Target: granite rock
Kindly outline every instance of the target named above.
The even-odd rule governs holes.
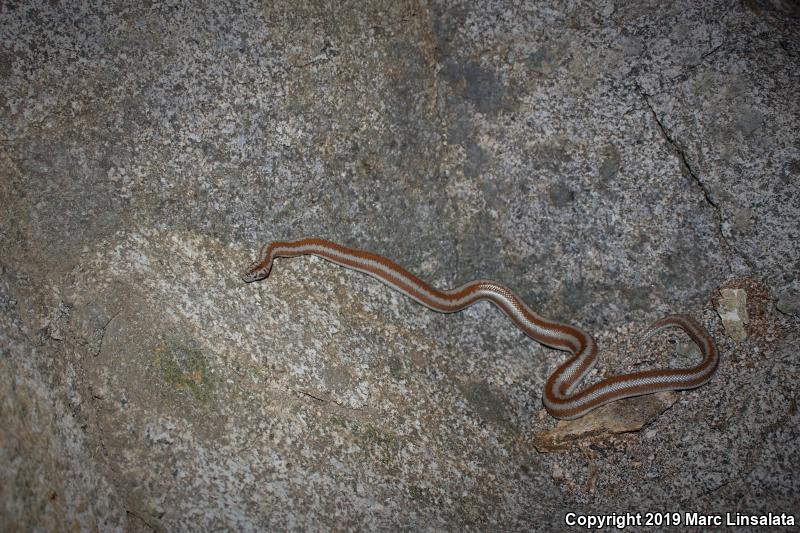
[[[638,3],[612,2],[250,2],[58,3],[35,0],[2,4],[0,18],[0,530],[96,529],[105,531],[274,530],[559,530],[567,513],[647,512],[796,512],[800,490],[798,442],[798,316],[790,300],[800,272],[800,99],[800,28],[794,4],[779,1]],[[639,350],[636,336],[652,321],[675,311],[692,315],[709,329],[722,352],[721,370],[707,386],[677,394],[641,420],[579,435],[547,454],[534,446],[557,426],[540,405],[541,388],[562,354],[535,344],[487,303],[450,317],[430,312],[370,278],[313,258],[279,261],[266,281],[246,286],[238,277],[263,242],[315,235],[386,255],[437,286],[448,287],[480,277],[504,281],[541,314],[589,329],[601,344],[601,359],[590,379],[693,360],[682,336],[661,335]],[[714,305],[723,286],[747,292],[747,337],[735,342],[723,329]]]

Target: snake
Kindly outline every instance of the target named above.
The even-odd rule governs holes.
[[[669,328],[681,329],[699,349],[702,359],[697,365],[680,368],[662,368],[632,372],[609,377],[578,390],[578,386],[597,363],[598,347],[593,337],[581,328],[546,318],[536,313],[518,296],[503,284],[490,280],[478,279],[449,290],[437,289],[386,257],[315,237],[308,237],[290,241],[276,241],[265,244],[260,248],[257,258],[241,276],[244,282],[251,283],[268,277],[276,257],[289,258],[305,255],[313,255],[346,268],[369,275],[431,310],[442,313],[454,313],[465,309],[479,301],[488,301],[495,305],[528,336],[542,345],[569,353],[569,357],[548,376],[542,396],[542,403],[549,414],[558,419],[570,420],[581,417],[600,406],[626,398],[652,394],[663,391],[692,389],[707,383],[716,372],[719,362],[719,354],[713,339],[703,327],[691,317],[679,314],[669,315],[650,324],[642,335],[642,342],[659,332]]]

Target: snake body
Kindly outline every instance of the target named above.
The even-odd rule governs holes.
[[[690,389],[701,386],[710,380],[719,365],[719,355],[713,340],[704,328],[687,315],[670,315],[651,324],[643,335],[643,340],[667,328],[682,329],[698,347],[703,357],[697,365],[685,368],[667,368],[641,371],[609,377],[576,392],[576,387],[595,365],[598,352],[597,344],[590,334],[577,327],[542,317],[529,308],[518,296],[502,284],[488,280],[474,280],[454,289],[440,290],[430,285],[391,260],[377,254],[352,248],[319,238],[304,238],[299,240],[267,243],[260,249],[257,260],[242,275],[243,281],[250,283],[268,277],[275,257],[289,258],[304,255],[314,255],[347,268],[369,275],[427,307],[440,313],[452,313],[460,311],[481,300],[490,301],[500,309],[527,335],[543,345],[571,353],[570,357],[549,376],[543,392],[543,403],[550,415],[560,419],[575,419],[602,405],[625,398],[650,394],[662,391]]]

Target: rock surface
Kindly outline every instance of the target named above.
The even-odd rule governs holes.
[[[566,513],[605,514],[612,512],[787,513],[800,509],[799,322],[795,297],[800,279],[800,98],[800,11],[787,1],[638,3],[617,2],[236,2],[71,4],[70,8],[44,1],[3,3],[0,15],[0,530],[242,530],[560,530]],[[674,311],[692,315],[709,329],[721,349],[721,370],[707,386],[657,399],[630,400],[635,418],[612,414],[564,430],[541,408],[541,386],[563,355],[533,343],[487,303],[450,317],[429,312],[370,278],[313,258],[280,260],[267,280],[246,286],[238,276],[264,241],[315,235],[386,255],[441,288],[482,277],[504,281],[542,314],[585,327],[597,336],[602,357],[590,380],[643,368],[688,364],[694,357],[681,336],[660,335],[638,350],[636,338],[649,322]],[[728,338],[715,311],[720,287],[746,291],[746,339]]]

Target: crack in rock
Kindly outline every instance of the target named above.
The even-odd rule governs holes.
[[[671,147],[678,158],[682,166],[687,172],[702,193],[706,202],[712,207],[717,219],[717,233],[724,246],[730,250],[733,247],[726,237],[723,230],[723,220],[718,200],[714,198],[713,194],[701,179],[699,175],[692,167],[684,149],[680,145],[677,140],[671,136],[659,117],[649,100],[648,95],[641,87],[638,83],[635,83],[636,88],[650,112],[656,123],[662,136]],[[732,266],[728,262],[728,270],[731,271]]]

